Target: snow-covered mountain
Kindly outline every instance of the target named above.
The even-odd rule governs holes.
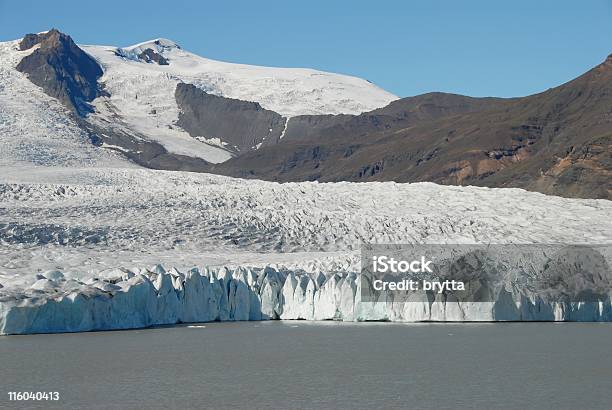
[[[240,152],[278,141],[290,117],[305,114],[351,114],[370,110],[386,105],[397,97],[360,78],[308,69],[263,67],[222,62],[204,58],[184,50],[172,40],[158,39],[127,47],[101,46],[90,45],[77,47],[67,35],[52,31],[30,35],[21,40],[1,43],[0,51],[3,73],[0,84],[3,89],[21,88],[25,78],[29,78],[50,95],[73,105],[86,119],[77,125],[86,129],[98,145],[125,154],[138,163],[153,167],[181,169],[180,161],[200,159],[210,163],[223,162]],[[188,132],[179,122],[180,111],[175,93],[179,84],[192,84],[206,98],[218,97],[227,107],[217,108],[213,115],[217,124],[239,125],[230,129],[209,126],[196,119],[187,119],[182,122],[195,125]],[[41,107],[21,93],[13,92],[9,104],[19,105],[27,112],[41,111]],[[266,118],[241,117],[242,110],[257,115],[268,112],[275,117],[273,126]],[[91,97],[96,86],[100,91],[85,104],[91,108],[84,111],[81,98]],[[150,164],[150,157],[157,157],[161,149],[166,159]],[[101,76],[81,71],[84,64],[91,70],[100,70]],[[86,96],[75,96],[75,87],[81,87]],[[190,111],[190,101],[183,101],[185,110]],[[62,117],[57,123],[71,121]],[[62,78],[71,77],[67,84]],[[173,165],[168,165],[169,156]]]
[[[359,78],[307,69],[277,68],[228,63],[204,58],[184,50],[172,40],[157,39],[128,47],[82,46],[84,50],[95,58],[104,70],[104,74],[100,81],[110,97],[100,97],[94,101],[97,116],[108,118],[112,115],[118,115],[129,127],[158,142],[171,152],[183,155],[196,156],[213,163],[222,162],[230,158],[230,152],[225,149],[229,143],[225,141],[223,135],[197,135],[193,138],[176,124],[179,117],[179,108],[175,100],[175,91],[179,83],[192,84],[209,94],[245,101],[257,102],[264,108],[278,113],[287,119],[292,116],[310,114],[348,114],[359,113],[387,105],[397,97]]]
[[[140,94],[145,101],[149,95],[161,97],[159,79],[193,84],[207,92],[219,96],[260,103],[263,108],[272,110],[284,116],[328,114],[357,114],[387,105],[398,97],[363,79],[305,68],[279,68],[230,63],[204,58],[183,49],[171,40],[160,38],[127,47],[114,47],[81,45],[82,49],[94,56],[104,69],[104,76],[101,81],[112,95],[129,88]],[[174,89],[172,90],[165,99],[173,99]]]
[[[236,177],[281,181],[429,181],[443,184],[518,187],[554,195],[590,198],[612,198],[608,185],[611,119],[609,115],[612,57],[576,79],[537,95],[511,99],[475,98],[438,92],[400,99],[359,78],[310,70],[258,67],[209,60],[187,52],[171,40],[158,39],[127,47],[78,46],[68,35],[52,30],[43,33],[26,35],[22,40],[1,46],[3,74],[0,83],[5,90],[6,107],[20,108],[5,121],[5,125],[19,117],[46,118],[26,124],[29,136],[44,135],[36,151],[26,146],[21,132],[13,126],[5,126],[6,139],[13,141],[11,158],[40,157],[44,146],[47,159],[106,156],[99,151],[112,151],[135,164],[153,169],[207,172]],[[50,139],[46,131],[71,123],[71,131]],[[55,102],[42,106],[40,102],[55,100],[69,109],[62,111]],[[27,96],[42,93],[47,96],[30,100]],[[53,143],[59,150],[48,151]]]
[[[115,151],[100,148],[93,145],[87,133],[79,124],[77,120],[61,102],[45,93],[40,87],[34,84],[22,73],[15,68],[24,57],[30,55],[35,49],[18,51],[19,41],[0,42],[0,165],[17,167],[27,165],[73,167],[137,167]]]

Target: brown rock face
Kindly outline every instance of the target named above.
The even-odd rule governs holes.
[[[91,111],[91,107],[88,103],[102,93],[96,81],[103,74],[102,70],[95,60],[76,45],[71,38],[55,29],[53,29],[46,33],[26,35],[20,44],[20,50],[27,50],[36,45],[41,46],[23,59],[17,66],[17,70],[27,74],[31,81],[42,88],[46,94],[56,98],[79,114],[84,115]]]
[[[29,33],[31,34],[26,34],[22,40],[19,44],[19,50],[23,51],[27,50],[38,44],[46,39],[54,33],[55,29],[52,29],[51,31],[44,33],[37,34]]]

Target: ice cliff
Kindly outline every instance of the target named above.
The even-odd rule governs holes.
[[[321,273],[288,272],[269,267],[263,268],[233,268],[202,269],[194,268],[184,273],[174,268],[167,271],[160,265],[148,269],[116,270],[83,282],[64,278],[61,272],[51,271],[44,274],[28,289],[18,294],[4,295],[0,298],[0,334],[45,333],[140,328],[181,323],[218,321],[299,320],[384,321],[405,322],[428,321],[612,321],[612,305],[608,296],[607,300],[593,303],[566,303],[552,302],[507,290],[500,291],[494,302],[459,302],[439,297],[433,299],[423,292],[408,302],[389,299],[377,302],[360,302],[360,281],[356,273],[336,273],[327,276]]]

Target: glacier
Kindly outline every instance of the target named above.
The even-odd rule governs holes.
[[[60,272],[52,271],[41,276],[27,291],[11,297],[3,296],[0,300],[0,334],[21,334],[145,328],[150,326],[217,321],[306,320],[375,321],[413,322],[430,321],[612,321],[612,306],[609,296],[606,301],[588,303],[567,303],[553,302],[504,290],[491,302],[458,302],[448,298],[429,299],[425,293],[417,294],[411,302],[390,300],[374,302],[360,302],[360,282],[356,273],[335,273],[330,275],[287,272],[270,267],[255,269],[247,267],[208,269],[193,268],[185,272],[157,265],[147,269],[125,270],[117,269],[105,278],[91,278],[85,282],[64,279]]]
[[[462,302],[415,293],[409,301],[386,297],[376,302],[362,301],[359,250],[362,243],[453,244],[513,244],[552,243],[612,244],[612,202],[604,200],[567,199],[514,189],[442,186],[431,183],[281,183],[243,180],[215,175],[127,168],[16,166],[0,167],[0,333],[9,334],[125,329],[193,322],[249,320],[436,321],[565,320],[612,321],[610,298],[593,303],[564,303],[515,289],[510,281],[491,302]]]
[[[13,68],[28,51],[17,51],[17,42],[0,42],[0,120],[0,334],[89,331],[136,328],[181,323],[238,320],[445,321],[545,320],[611,321],[609,297],[596,303],[562,303],[515,290],[511,283],[490,302],[460,302],[415,294],[409,302],[388,298],[374,302],[361,301],[360,244],[531,244],[535,243],[612,244],[612,201],[560,198],[522,190],[445,186],[428,183],[279,183],[238,179],[214,175],[143,169],[110,149],[97,148],[60,103],[44,93]],[[128,111],[127,121],[149,135],[163,129],[162,139],[177,143],[174,150],[193,149],[181,143],[182,131],[168,128],[178,113],[168,96],[178,81],[191,81],[217,94],[248,99],[258,90],[271,88],[273,93],[260,100],[262,105],[278,109],[282,114],[356,112],[384,104],[396,98],[356,79],[299,70],[264,69],[214,62],[191,55],[166,42],[166,54],[182,71],[179,77],[165,67],[120,58],[113,47],[83,47],[105,67],[105,85],[116,92],[114,101],[96,101],[98,119],[104,119],[106,105]],[[338,101],[300,98],[290,93],[298,82],[307,90],[343,88],[361,93]],[[218,148],[188,138],[205,158],[222,161]],[[143,87],[143,99],[123,93],[123,79]],[[149,119],[151,107],[144,102],[152,102],[158,117]],[[299,82],[306,74],[310,82]],[[203,72],[216,75],[200,77]]]

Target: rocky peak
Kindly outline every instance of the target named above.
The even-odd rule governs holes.
[[[76,45],[71,37],[54,28],[47,32],[36,34],[29,34],[24,37],[19,46],[21,50],[27,50],[37,45],[41,46],[22,59],[15,69],[19,71],[25,73],[32,82],[42,88],[45,93],[57,99],[82,116],[91,111],[89,103],[102,93],[97,83],[98,78],[102,76],[103,72],[101,68],[95,60]]]
[[[22,40],[19,44],[19,50],[24,51],[30,49],[36,45],[40,44],[44,42],[50,38],[54,38],[57,42],[61,36],[66,36],[54,28],[48,31],[34,34],[35,33],[30,33],[25,35]]]

